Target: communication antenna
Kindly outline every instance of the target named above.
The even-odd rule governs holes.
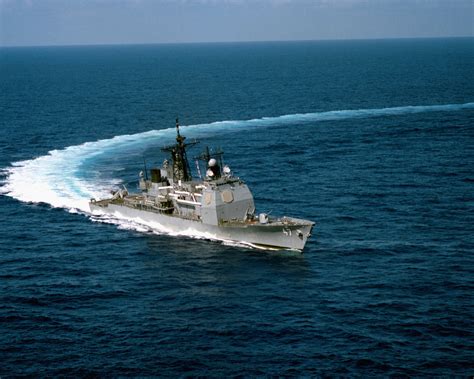
[[[148,176],[146,162],[144,154],[143,156],[144,169],[145,175],[145,180],[148,181]]]
[[[199,163],[198,159],[196,159],[195,162],[199,178],[202,179],[202,176]]]
[[[176,117],[176,124],[177,136],[180,137],[179,126],[179,119],[180,118]]]

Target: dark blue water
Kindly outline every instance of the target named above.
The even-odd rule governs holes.
[[[0,377],[24,375],[234,376],[238,375],[467,376],[474,372],[474,39],[468,39],[329,42],[29,48],[0,48],[0,166],[3,170],[0,205]],[[96,219],[87,214],[87,200],[123,182],[133,189],[144,154],[150,165],[165,158],[158,148],[173,141],[175,116],[184,124],[183,134],[226,150],[226,162],[251,186],[258,210],[314,220],[318,224],[303,254],[254,250],[205,240],[169,236],[126,221]]]

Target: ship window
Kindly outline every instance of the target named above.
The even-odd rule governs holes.
[[[228,190],[224,190],[221,194],[222,200],[226,203],[231,203],[233,200],[233,194],[232,192]]]

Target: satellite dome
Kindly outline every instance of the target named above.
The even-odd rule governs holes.
[[[209,168],[210,167],[212,167],[216,166],[217,162],[216,159],[212,158],[211,158],[208,163]]]
[[[214,172],[210,169],[208,169],[206,173],[206,174],[208,177],[212,177],[214,176]]]
[[[223,172],[226,174],[230,174],[231,170],[229,166],[225,165],[223,168]]]

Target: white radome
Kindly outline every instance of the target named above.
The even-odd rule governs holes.
[[[211,158],[208,163],[209,168],[210,167],[212,167],[216,166],[217,162],[216,159],[212,158]]]

